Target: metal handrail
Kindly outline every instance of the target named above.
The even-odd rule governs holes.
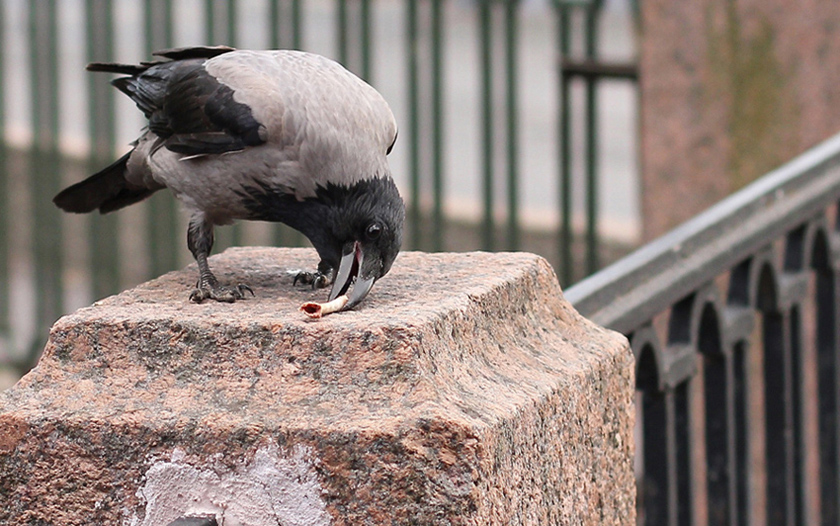
[[[767,244],[769,240],[776,239],[810,219],[840,197],[840,138],[838,134],[773,171],[669,232],[602,270],[584,279],[565,291],[566,298],[586,317],[604,326],[628,333],[726,270],[730,269]]]
[[[837,524],[840,514],[840,278],[840,135],[836,135],[623,259],[569,288],[564,295],[585,317],[627,335],[637,359],[636,389],[641,393],[640,479],[637,506],[643,524],[688,524],[696,506],[705,505],[712,524],[752,524],[761,513],[769,524]],[[698,488],[696,444],[704,441],[706,488]],[[759,511],[750,495],[763,486],[766,507]],[[763,442],[763,466],[748,452],[757,441]],[[809,481],[818,481],[819,505],[809,496]],[[813,450],[819,458],[816,471],[804,458]],[[702,397],[703,413],[696,413],[695,397]],[[808,424],[808,414],[816,415],[816,426]],[[755,395],[762,397],[759,412],[754,402]],[[699,381],[701,390],[688,387]],[[756,470],[765,474],[756,481]]]

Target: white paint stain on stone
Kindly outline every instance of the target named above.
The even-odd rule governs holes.
[[[322,491],[317,478],[309,448],[297,445],[289,451],[283,451],[273,443],[258,449],[249,463],[230,469],[217,460],[209,460],[202,465],[188,463],[183,450],[175,449],[170,459],[154,461],[145,474],[144,482],[136,493],[145,508],[144,515],[129,511],[124,526],[165,526],[181,516],[214,516],[220,526],[327,526],[331,522],[321,495]]]

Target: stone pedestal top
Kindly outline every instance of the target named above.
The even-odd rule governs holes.
[[[187,301],[197,273],[194,267],[166,275],[58,320],[38,367],[0,397],[0,502],[0,524],[28,519],[53,524],[115,523],[164,526],[184,514],[215,516],[220,524],[553,524],[562,517],[576,517],[579,524],[630,524],[633,511],[632,438],[633,357],[624,338],[582,319],[563,298],[552,269],[542,258],[527,254],[403,254],[357,309],[312,321],[297,310],[304,301],[326,301],[327,291],[292,286],[294,270],[314,268],[318,257],[308,249],[251,248],[230,250],[210,260],[220,282],[249,284],[257,296],[232,304]]]

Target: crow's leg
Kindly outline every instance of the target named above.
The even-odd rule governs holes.
[[[301,271],[296,274],[293,283],[295,285],[299,282],[305,285],[311,285],[312,289],[320,288],[324,288],[330,285],[334,278],[334,267],[326,262],[322,259],[319,264],[316,271],[312,272],[306,271]]]
[[[211,271],[207,260],[214,242],[213,225],[200,213],[196,213],[191,217],[188,230],[188,247],[197,262],[199,269],[199,278],[195,289],[190,296],[191,301],[199,303],[206,299],[210,299],[222,302],[233,302],[243,298],[246,291],[253,295],[252,289],[246,285],[240,283],[234,287],[226,287],[220,286],[215,276]]]

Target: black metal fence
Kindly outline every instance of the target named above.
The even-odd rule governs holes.
[[[659,239],[568,289],[565,295],[585,317],[627,334],[637,358],[637,382],[641,436],[636,441],[641,475],[638,499],[641,524],[788,525],[840,525],[840,455],[840,278],[840,134],[766,176]]]
[[[627,242],[615,243],[602,236],[597,179],[625,180],[635,174],[634,156],[616,162],[621,170],[596,171],[605,161],[595,148],[604,131],[597,128],[600,73],[579,66],[593,64],[602,45],[596,29],[603,24],[602,1],[545,3],[516,1],[445,2],[441,0],[241,0],[4,0],[0,5],[0,133],[0,223],[0,365],[24,372],[36,360],[52,321],[68,311],[191,262],[184,241],[186,225],[175,201],[165,192],[117,214],[81,216],[64,215],[50,203],[55,192],[104,166],[125,150],[143,124],[138,111],[109,84],[109,75],[84,73],[87,61],[146,61],[156,49],[189,44],[226,44],[243,47],[290,47],[317,51],[334,57],[385,92],[400,120],[400,140],[392,155],[409,212],[406,248],[429,250],[527,250],[547,256],[566,284],[626,250]],[[286,227],[248,224],[218,230],[217,252],[235,243],[297,245],[306,240]],[[618,49],[634,47],[633,11],[612,18],[609,35],[615,34],[617,24],[627,34]],[[635,137],[633,120],[621,123],[623,137]],[[549,102],[545,107],[532,102],[535,93]],[[542,79],[535,90],[530,78]]]

